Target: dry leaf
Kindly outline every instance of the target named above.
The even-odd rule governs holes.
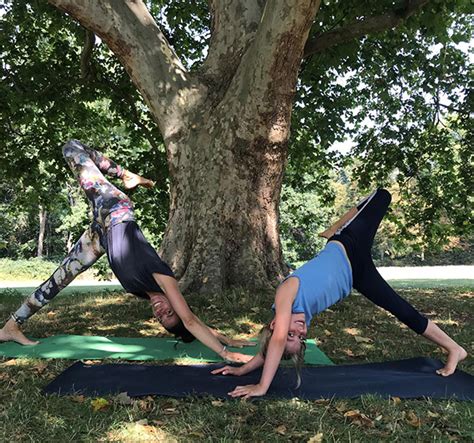
[[[124,405],[129,405],[133,403],[133,400],[128,396],[127,392],[122,392],[115,396],[114,400],[118,403]]]
[[[164,414],[167,415],[175,415],[179,414],[179,413],[176,408],[165,408],[164,410]]]
[[[355,336],[359,334],[360,332],[360,330],[356,328],[344,328],[343,331],[350,335]]]
[[[319,404],[327,404],[329,403],[329,399],[321,398],[322,399],[318,399],[314,401],[314,403]]]
[[[35,364],[34,368],[35,370],[38,374],[42,374],[44,372],[48,365],[46,362],[42,361],[41,361],[36,364]]]
[[[398,397],[391,397],[390,399],[394,404],[398,404],[401,403],[401,399]]]
[[[321,443],[323,440],[323,433],[318,433],[309,439],[307,443]]]
[[[74,396],[70,396],[70,398],[73,402],[80,403],[84,403],[85,399],[85,396],[83,395],[72,395]]]
[[[134,402],[138,407],[140,410],[145,411],[150,411],[153,409],[154,405],[153,401],[149,401],[147,397],[146,399],[141,399]]]
[[[329,330],[325,329],[323,330],[325,331],[323,331],[326,336],[331,336],[332,334]],[[319,435],[318,433],[317,435]]]
[[[17,364],[17,360],[16,359],[13,359],[9,360],[3,363],[4,366],[15,366]]]
[[[368,343],[372,342],[372,339],[366,337],[358,336],[354,336],[354,340],[355,339],[357,343]]]
[[[91,401],[91,405],[94,411],[98,411],[106,409],[110,405],[108,401],[109,400],[107,400],[103,398],[97,398]]]
[[[212,406],[217,407],[222,407],[224,404],[224,402],[220,400],[213,400],[215,401],[211,401]]]
[[[56,316],[57,313],[54,311],[50,311],[46,314],[48,318],[52,318]]]
[[[421,424],[421,419],[416,415],[414,411],[410,410],[407,414],[406,419],[407,423],[414,427],[420,427],[422,423]]]
[[[286,433],[286,427],[285,425],[281,425],[276,428],[276,432],[281,435],[285,435]]]
[[[362,412],[361,414],[359,410],[352,410],[345,413],[344,416],[350,419],[352,423],[363,426],[373,428],[374,424],[372,420],[364,414]]]
[[[440,417],[440,414],[432,412],[433,411],[428,411],[428,416],[432,418],[436,418]]]
[[[346,412],[348,408],[347,407],[347,403],[345,402],[341,402],[336,405],[336,410],[341,413]]]
[[[354,357],[355,356],[352,350],[348,349],[344,349],[343,351],[346,355],[350,357]]]

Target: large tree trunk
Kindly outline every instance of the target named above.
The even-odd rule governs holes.
[[[247,133],[240,133],[237,117],[233,128],[228,119],[219,116],[218,112],[206,116],[205,120],[198,123],[180,142],[180,154],[171,170],[171,204],[169,221],[162,246],[163,255],[180,278],[182,288],[204,291],[216,291],[229,286],[241,286],[257,288],[267,288],[285,274],[286,270],[281,258],[281,250],[278,231],[278,207],[287,147],[286,140],[276,143],[261,135],[264,131],[258,124]]]

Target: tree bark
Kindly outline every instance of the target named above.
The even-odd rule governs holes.
[[[37,255],[38,259],[43,257],[44,245],[45,235],[46,229],[47,213],[46,209],[41,205],[39,205],[39,233],[38,238]]]

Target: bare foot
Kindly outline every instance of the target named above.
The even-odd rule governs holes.
[[[154,182],[139,175],[126,170],[122,176],[122,180],[125,188],[128,190],[134,189],[138,186],[142,186],[148,188],[152,188],[155,184]]]
[[[0,331],[0,342],[4,342],[13,341],[18,343],[22,345],[37,345],[40,341],[33,341],[28,339],[22,332],[17,324],[14,320],[10,319]]]
[[[458,363],[465,359],[467,356],[467,352],[459,345],[457,348],[449,352],[447,360],[445,367],[436,371],[438,375],[444,376],[448,376],[454,373],[456,369]]]

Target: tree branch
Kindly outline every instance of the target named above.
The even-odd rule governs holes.
[[[243,57],[227,97],[237,97],[243,105],[243,114],[240,115],[244,121],[246,116],[255,123],[255,116],[262,116],[280,108],[285,115],[289,112],[294,95],[298,71],[301,63],[304,45],[315,16],[320,4],[320,0],[301,0],[297,2],[285,0],[267,0],[259,28],[251,45]],[[272,120],[288,120],[281,115],[268,116]]]
[[[243,53],[254,37],[259,25],[266,0],[208,0],[211,17],[211,34],[208,55],[200,71],[201,75],[210,83],[219,83],[225,87],[237,68]]]
[[[313,37],[306,44],[304,51],[304,58],[323,51],[331,47],[339,45],[357,39],[366,35],[384,31],[398,26],[402,23],[409,17],[421,9],[430,0],[408,0],[406,8],[392,11],[376,16],[362,18],[355,22]]]
[[[47,0],[53,5],[64,11],[98,36],[105,42],[119,59],[144,98],[159,126],[164,138],[170,137],[181,129],[183,110],[195,99],[196,91],[200,86],[191,78],[152,17],[142,0],[116,0],[112,1],[98,0]]]
[[[93,73],[91,67],[90,62],[95,42],[95,35],[92,31],[85,29],[85,40],[83,50],[82,50],[80,62],[81,78],[87,81]]]

